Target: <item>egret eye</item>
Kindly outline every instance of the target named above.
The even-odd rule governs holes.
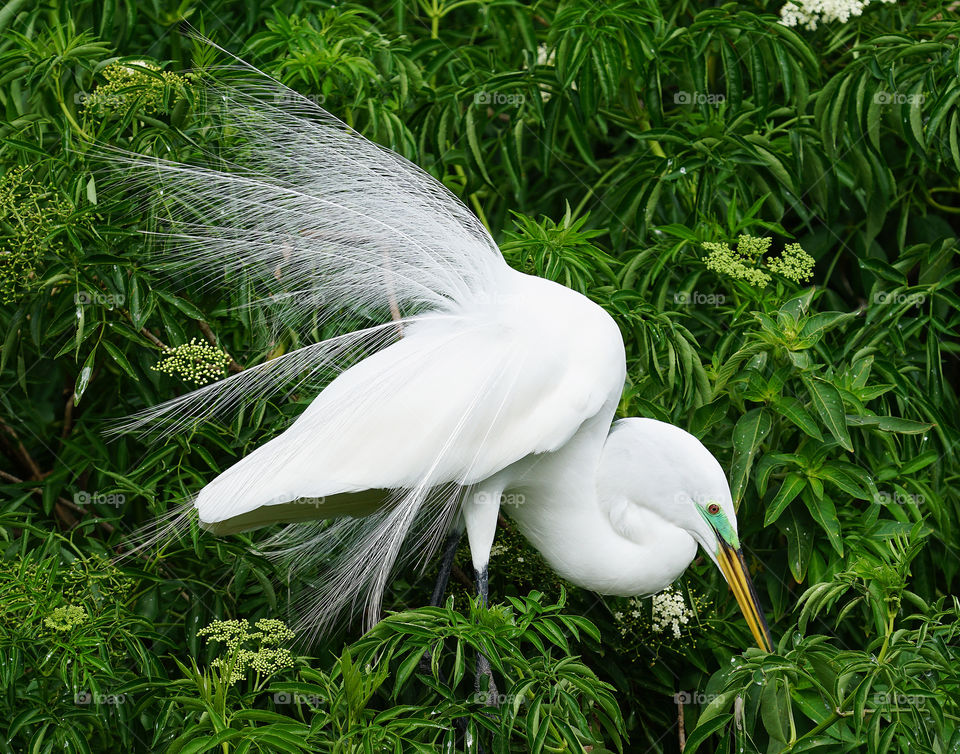
[[[720,507],[717,503],[712,503],[707,506],[707,510],[709,514],[714,515],[718,514],[720,511]]]

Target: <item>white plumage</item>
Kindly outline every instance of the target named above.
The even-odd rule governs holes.
[[[295,568],[323,568],[322,586],[303,605],[307,627],[321,631],[365,598],[368,620],[376,620],[383,591],[399,559],[428,560],[450,529],[465,523],[475,569],[485,571],[501,506],[554,568],[569,581],[603,593],[635,595],[660,591],[678,577],[694,557],[698,543],[722,566],[760,644],[770,641],[740,557],[733,506],[721,468],[699,441],[677,428],[647,419],[623,420],[610,429],[626,373],[620,329],[603,309],[573,290],[509,269],[485,228],[446,188],[406,160],[367,141],[304,98],[273,83],[215,88],[223,122],[240,141],[233,160],[211,168],[123,156],[120,164],[158,185],[170,224],[166,262],[199,273],[204,284],[257,291],[253,306],[263,306],[291,326],[309,331],[350,310],[380,323],[303,348],[142,413],[120,429],[173,431],[314,378],[332,367],[343,369],[289,428],[210,481],[193,501],[201,526],[221,535],[291,521],[270,543]]]
[[[406,326],[403,338],[363,360],[333,380],[286,432],[253,452],[207,485],[195,502],[202,524],[215,525],[263,506],[301,498],[317,498],[367,490],[413,489],[428,479],[432,486],[450,483],[476,485],[529,455],[560,450],[581,426],[618,396],[624,377],[623,346],[614,322],[595,304],[560,285],[504,269],[501,301],[473,306],[459,314],[424,315]]]

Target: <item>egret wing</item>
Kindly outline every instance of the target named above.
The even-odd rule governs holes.
[[[278,522],[367,514],[388,503],[400,491],[477,483],[530,454],[548,452],[564,445],[584,421],[595,415],[622,385],[622,342],[607,329],[598,337],[588,323],[580,323],[581,333],[571,333],[567,327],[559,333],[527,321],[513,325],[482,319],[466,324],[459,318],[429,317],[407,328],[402,339],[360,362],[337,377],[285,432],[256,450],[209,483],[195,500],[202,524],[220,534]]]

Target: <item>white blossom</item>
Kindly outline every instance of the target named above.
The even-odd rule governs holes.
[[[855,17],[862,15],[864,9],[872,0],[794,0],[785,4],[780,11],[781,18],[780,23],[788,27],[803,26],[810,30],[816,30],[819,24],[837,21],[844,23]],[[896,0],[878,0],[887,4]]]
[[[681,626],[686,625],[694,613],[686,607],[682,593],[671,588],[669,588],[653,596],[652,601],[652,608],[653,630],[662,633],[671,627],[674,638],[679,638],[681,634]]]
[[[545,43],[541,43],[537,49],[537,55],[535,63],[536,66],[550,66],[554,65],[556,53],[556,49],[550,49]],[[544,103],[548,102],[551,96],[550,86],[542,84],[539,86],[541,93],[541,98]]]

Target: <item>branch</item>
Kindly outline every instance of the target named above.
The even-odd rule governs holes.
[[[226,354],[229,359],[228,370],[232,373],[238,373],[244,370],[244,367],[237,363],[229,353],[218,344],[216,337],[207,323],[201,320],[196,320],[199,326],[209,344],[222,350]]]
[[[79,506],[72,501],[59,495],[56,501],[57,505],[74,512],[78,513],[82,516],[88,512],[86,508]],[[0,469],[0,478],[16,484],[26,484],[28,480],[21,479]],[[109,533],[115,532],[115,527],[107,521],[98,520],[96,523]],[[42,497],[43,491],[41,487],[35,487],[29,491]],[[67,516],[61,516],[62,520],[67,520]],[[72,525],[76,525],[76,519],[75,519]]]
[[[16,432],[0,418],[0,427],[8,433],[14,441],[16,445],[15,449],[25,467],[29,470],[32,476],[35,480],[41,480],[44,475],[35,461],[26,449]]]

